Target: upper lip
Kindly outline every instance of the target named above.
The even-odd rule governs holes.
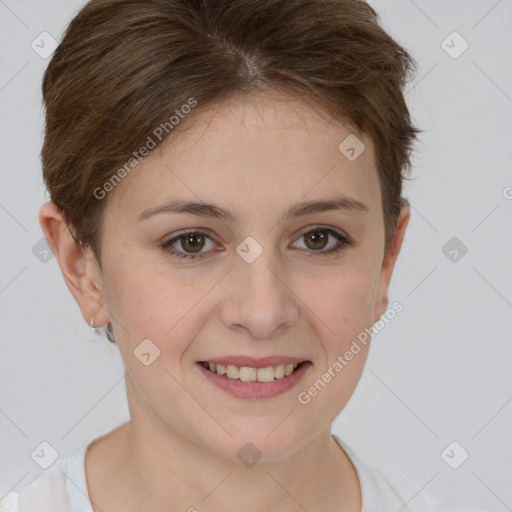
[[[248,356],[242,356],[228,356],[211,358],[203,360],[205,362],[227,365],[231,364],[240,367],[264,368],[271,366],[276,366],[282,364],[302,363],[307,360],[305,358],[280,355],[264,357],[265,358],[255,358]]]

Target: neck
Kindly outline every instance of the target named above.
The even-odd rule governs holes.
[[[144,509],[156,512],[168,512],[171,502],[174,510],[191,511],[235,511],[259,512],[263,510],[270,512],[333,510],[340,512],[361,512],[360,485],[355,470],[347,456],[332,437],[329,429],[323,431],[288,458],[269,462],[260,461],[249,467],[241,463],[222,458],[171,429],[155,416],[131,406],[131,420],[99,440],[97,445],[90,447],[90,471],[93,475],[88,483],[91,500],[98,511],[121,510],[127,511]]]

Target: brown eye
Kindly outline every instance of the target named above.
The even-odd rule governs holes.
[[[204,247],[205,243],[205,237],[200,233],[187,233],[180,236],[179,240],[181,243],[181,248],[188,252],[198,252]]]
[[[329,235],[325,229],[314,229],[316,230],[310,231],[303,236],[304,239],[308,248],[315,250],[320,250],[324,248],[328,243]]]
[[[209,235],[205,233],[197,231],[190,231],[178,235],[162,244],[162,249],[170,254],[179,258],[201,258],[213,251],[203,251],[203,249],[211,249],[215,247],[215,244]],[[212,245],[210,247],[206,247],[208,243]]]
[[[353,246],[356,244],[348,237],[343,235],[332,229],[320,227],[317,227],[303,232],[298,240],[303,240],[304,247],[299,246],[295,242],[294,246],[302,249],[306,249],[310,256],[314,255],[316,256],[333,254],[339,252],[347,246]],[[335,243],[330,243],[332,239]]]

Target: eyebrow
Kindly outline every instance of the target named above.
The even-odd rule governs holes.
[[[190,214],[198,216],[216,218],[233,222],[236,220],[236,216],[232,210],[222,208],[214,204],[201,201],[174,200],[165,204],[143,210],[137,218],[137,222],[147,219],[155,215],[164,213],[185,214]],[[344,196],[323,200],[302,201],[290,207],[280,220],[280,221],[309,214],[334,210],[343,211],[350,213],[370,211],[369,207],[364,203],[358,200]]]

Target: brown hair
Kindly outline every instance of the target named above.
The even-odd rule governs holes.
[[[377,13],[363,0],[90,0],[71,21],[44,74],[42,88],[46,117],[44,144],[41,153],[44,179],[52,201],[61,211],[77,242],[91,248],[101,268],[101,248],[102,216],[106,202],[94,193],[112,179],[113,173],[133,157],[133,152],[144,146],[156,127],[168,124],[171,115],[193,100],[203,109],[234,95],[244,96],[269,90],[281,91],[310,100],[333,118],[370,137],[374,145],[382,196],[386,252],[394,235],[401,205],[408,202],[402,198],[402,181],[411,166],[410,154],[419,129],[412,125],[402,90],[416,65],[411,55],[381,28]],[[170,129],[163,134],[162,141],[172,133]]]

